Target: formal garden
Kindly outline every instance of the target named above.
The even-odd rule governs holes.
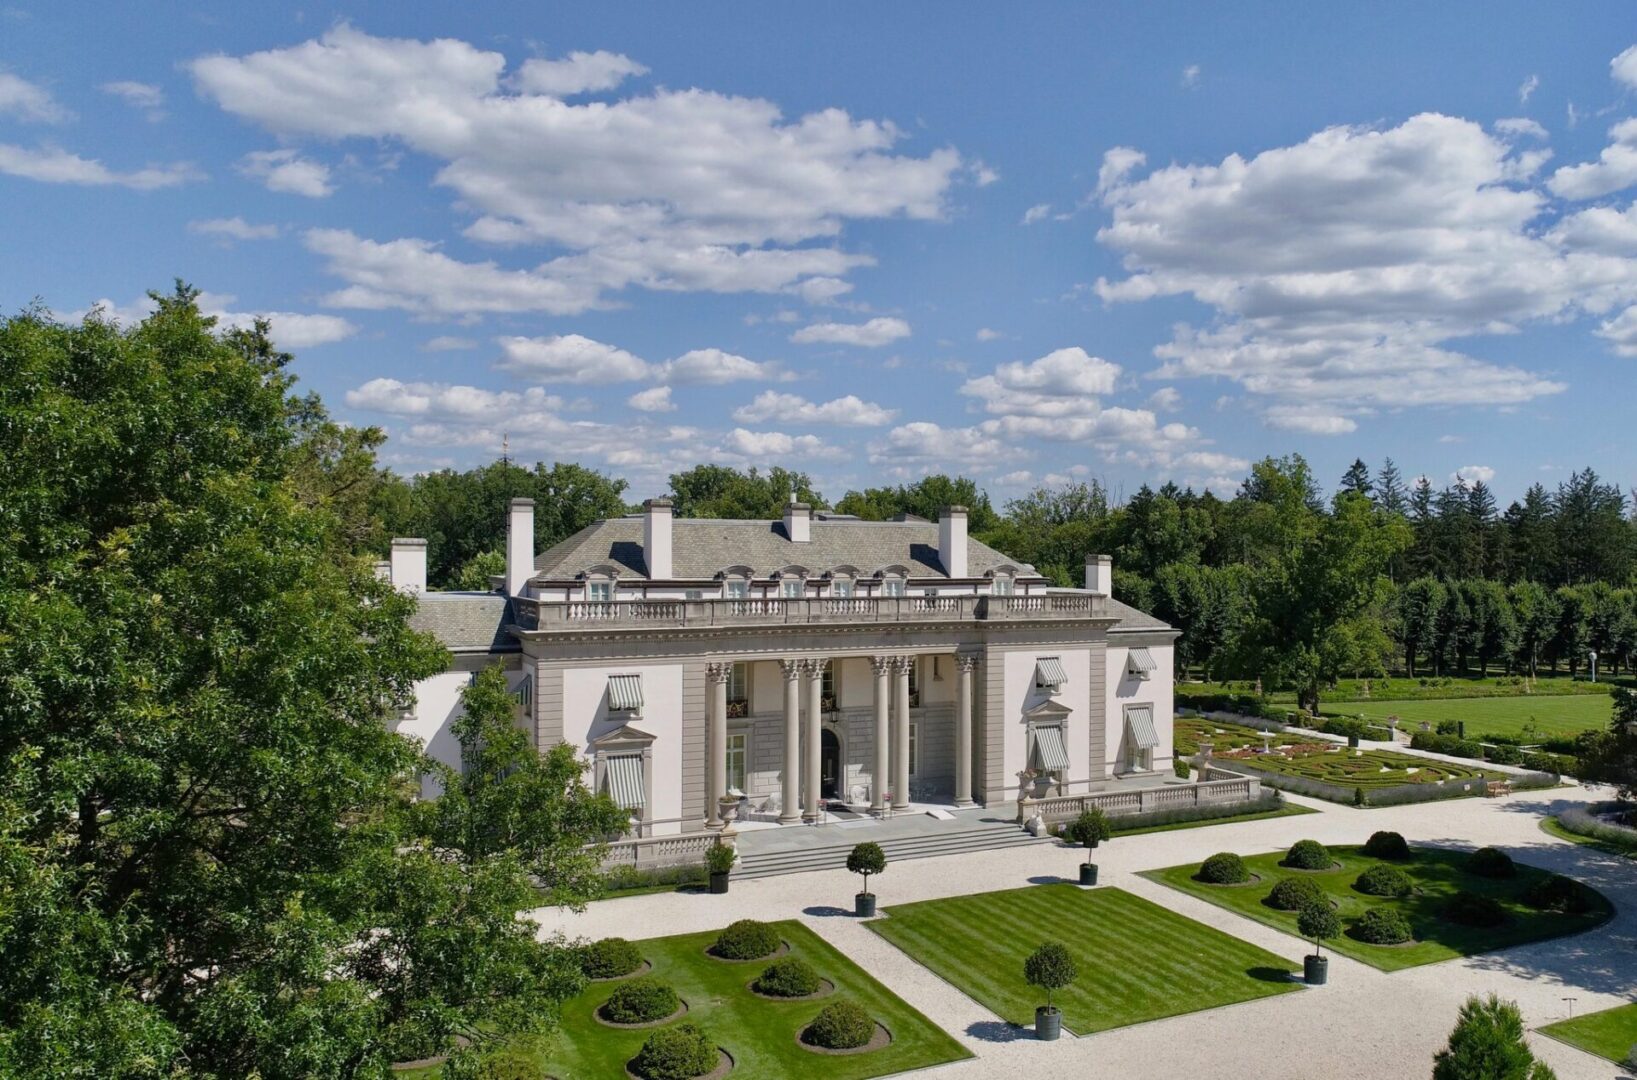
[[[560,1078],[637,1076],[663,1078],[713,1075],[731,1059],[734,1076],[823,1077],[827,1080],[856,1080],[924,1068],[970,1056],[961,1045],[796,920],[764,923],[747,921],[716,931],[626,942],[610,938],[581,950],[588,986],[564,1003],[556,1044],[536,1063],[542,1075]],[[428,1068],[426,1080],[442,1073]]]
[[[1395,833],[1377,833],[1367,845],[1325,848],[1313,841],[1300,841],[1288,851],[1243,857],[1224,852],[1199,862],[1146,872],[1144,876],[1286,932],[1297,933],[1298,914],[1310,904],[1330,905],[1342,931],[1326,943],[1336,951],[1387,972],[1578,932],[1597,927],[1613,915],[1613,908],[1601,894],[1577,881],[1516,862],[1492,847],[1473,852],[1442,848],[1410,847]]]
[[[1085,890],[1065,882],[890,906],[886,918],[865,924],[873,931],[1008,1022],[1021,1026],[1030,1024],[1044,997],[1024,979],[1025,960],[1048,938],[1066,943],[1078,977],[1054,993],[1064,1027],[1076,1034],[1085,1034],[1297,990],[1290,963],[1282,958],[1114,887]]]
[[[1637,1048],[1637,1004],[1627,1004],[1604,1010],[1589,1013],[1538,1028],[1540,1033],[1619,1064],[1626,1064],[1632,1061],[1633,1050]]]

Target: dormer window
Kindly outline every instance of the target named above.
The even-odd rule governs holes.
[[[805,583],[799,578],[784,577],[779,582],[780,596],[787,599],[800,599],[805,593]]]
[[[854,584],[851,578],[835,578],[831,584],[831,596],[841,598],[851,598],[854,594]]]
[[[589,581],[586,586],[586,597],[588,601],[596,603],[606,603],[612,601],[612,582],[606,581]]]
[[[998,596],[1009,596],[1013,594],[1013,579],[1009,576],[997,576],[993,581],[991,589],[992,594]]]
[[[724,597],[731,600],[742,600],[748,598],[748,582],[743,578],[732,577],[725,580],[724,587]]]
[[[903,578],[897,577],[888,577],[883,579],[882,588],[882,595],[888,597],[901,597],[905,595],[905,583]]]

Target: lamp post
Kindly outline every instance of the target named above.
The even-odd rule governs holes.
[[[1596,650],[1589,650],[1590,681],[1595,684],[1597,680],[1597,663],[1598,655]]]

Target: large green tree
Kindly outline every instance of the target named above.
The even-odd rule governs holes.
[[[1525,1039],[1521,1013],[1515,1003],[1500,1000],[1493,994],[1485,999],[1471,997],[1463,1005],[1446,1047],[1436,1053],[1432,1080],[1555,1080],[1555,1073],[1545,1063],[1536,1060]]]
[[[701,465],[670,476],[675,516],[730,519],[779,519],[792,496],[814,508],[827,505],[806,474],[774,466],[765,473],[754,467],[746,471],[718,465]]]

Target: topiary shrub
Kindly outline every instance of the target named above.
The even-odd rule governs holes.
[[[1568,914],[1584,914],[1593,909],[1592,892],[1578,881],[1560,874],[1554,874],[1530,884],[1523,897],[1526,904],[1539,910],[1562,912]]]
[[[1373,833],[1362,847],[1362,854],[1373,858],[1397,861],[1404,861],[1411,858],[1410,848],[1402,835],[1392,831],[1378,831]]]
[[[726,874],[731,872],[737,859],[737,853],[734,847],[719,841],[705,850],[705,863],[709,872],[713,874]]]
[[[1077,966],[1067,946],[1057,942],[1044,942],[1026,958],[1024,965],[1024,976],[1029,985],[1045,990],[1047,999],[1046,1010],[1054,1010],[1053,993],[1072,984],[1078,976]]]
[[[1309,870],[1327,870],[1331,868],[1334,861],[1326,848],[1316,840],[1305,839],[1296,842],[1290,849],[1285,858],[1281,861],[1281,865],[1291,868]]]
[[[1328,906],[1329,901],[1323,888],[1312,878],[1286,878],[1276,884],[1267,897],[1269,905],[1283,911],[1299,911],[1308,904],[1321,904]]]
[[[1352,926],[1352,935],[1359,940],[1369,944],[1392,945],[1409,941],[1412,935],[1411,927],[1402,914],[1389,908],[1379,907],[1366,911]]]
[[[804,997],[816,993],[821,987],[820,977],[808,963],[796,957],[788,956],[774,961],[758,977],[752,985],[756,992],[773,997],[794,998]]]
[[[1450,898],[1445,904],[1440,913],[1444,919],[1466,926],[1484,928],[1494,927],[1504,924],[1509,918],[1504,907],[1494,899],[1462,890]]]
[[[732,923],[719,934],[712,950],[719,957],[732,960],[746,960],[763,958],[776,952],[782,944],[777,931],[771,924],[745,918]]]
[[[1465,868],[1469,873],[1488,878],[1511,878],[1516,876],[1516,867],[1512,859],[1505,853],[1493,847],[1484,847],[1473,852],[1466,861]]]
[[[666,1018],[676,1012],[680,1006],[680,1000],[674,989],[668,984],[652,977],[640,977],[621,984],[614,991],[600,1009],[604,1018],[615,1023],[630,1024],[648,1023]]]
[[[1070,842],[1080,844],[1088,848],[1095,848],[1100,842],[1111,838],[1112,830],[1106,815],[1098,808],[1092,807],[1081,812],[1076,818],[1063,832],[1064,838]]]
[[[1196,879],[1206,883],[1227,885],[1244,883],[1250,880],[1250,873],[1239,855],[1229,852],[1223,852],[1211,856],[1203,861],[1196,875]]]
[[[869,875],[883,873],[888,864],[882,848],[876,842],[864,842],[855,846],[848,855],[847,868],[850,872],[863,875],[864,882],[860,895],[869,895]]]
[[[629,1065],[631,1072],[645,1080],[688,1080],[709,1074],[716,1068],[719,1061],[719,1050],[708,1036],[696,1025],[686,1022],[656,1030],[650,1035]]]
[[[587,978],[604,979],[621,977],[638,969],[643,964],[643,958],[637,946],[626,939],[614,937],[593,942],[583,947],[579,954],[581,970]]]
[[[1400,870],[1387,864],[1378,864],[1365,869],[1355,881],[1354,886],[1357,890],[1368,895],[1384,897],[1401,897],[1409,895],[1413,890],[1413,882]]]
[[[824,1007],[802,1033],[803,1040],[809,1044],[829,1049],[853,1049],[867,1045],[874,1035],[875,1021],[866,1010],[855,1002],[843,1000]]]
[[[1341,931],[1340,920],[1327,902],[1307,904],[1299,910],[1297,923],[1299,932],[1306,938],[1313,942],[1316,956],[1322,955],[1321,944],[1323,940],[1336,937]]]

